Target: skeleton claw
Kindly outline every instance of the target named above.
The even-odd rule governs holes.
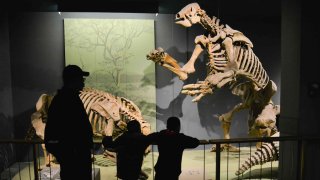
[[[196,102],[200,101],[201,98],[205,96],[205,94],[201,93],[201,94],[197,96],[197,97],[192,100],[192,102]]]
[[[195,96],[195,95],[203,93],[199,90],[182,90],[181,92],[182,94],[186,94],[191,96]]]
[[[183,89],[192,89],[201,88],[202,85],[203,87],[203,84],[190,84],[183,86]]]
[[[182,90],[181,92],[182,94],[186,94],[192,96],[193,96],[197,95],[198,96],[191,101],[193,102],[198,102],[202,97],[206,95],[204,92],[203,94],[201,90]]]
[[[147,59],[152,61],[161,65],[164,63],[165,53],[162,48],[160,48],[160,47],[156,49],[151,51],[147,56]]]
[[[199,81],[195,84],[188,84],[183,86],[183,89],[209,89],[210,87],[209,88],[209,83],[205,81]]]
[[[213,92],[211,88],[208,83],[209,82],[204,81],[200,81],[196,84],[190,84],[183,86],[183,88],[181,92],[183,94],[191,95],[192,96],[196,96],[196,95],[198,96],[191,101],[193,102],[197,102],[204,96],[208,94],[212,94]]]

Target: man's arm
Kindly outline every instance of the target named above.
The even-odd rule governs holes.
[[[113,145],[113,143],[112,136],[106,136],[102,139],[102,143],[105,148],[110,147],[114,146]]]
[[[112,136],[105,136],[102,141],[102,143],[105,149],[106,149],[113,152],[116,151],[117,146],[118,142],[117,144],[114,140],[113,142]],[[120,138],[119,136],[118,140]]]
[[[184,135],[185,134],[182,134],[183,140],[184,141],[182,141],[185,148],[196,148],[200,143],[200,141],[196,138]]]
[[[150,144],[156,144],[158,141],[159,134],[158,136],[159,133],[157,132],[153,132],[155,133],[152,133],[146,136],[148,137],[145,139],[147,139],[147,143]]]

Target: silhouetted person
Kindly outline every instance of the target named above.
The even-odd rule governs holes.
[[[93,135],[92,128],[82,102],[79,96],[80,91],[84,88],[84,76],[88,76],[89,72],[82,71],[82,69],[75,65],[67,65],[63,71],[63,86],[54,97],[48,111],[48,117],[45,129],[45,136],[44,138],[46,149],[55,156],[60,165],[60,176],[62,180],[80,179],[83,180],[91,180],[92,173],[91,162],[91,150],[93,146],[93,141],[92,137]]]
[[[150,138],[153,143],[158,145],[159,155],[158,160],[155,166],[155,170],[156,172],[155,176],[155,180],[178,180],[179,176],[181,173],[181,165],[182,157],[184,149],[189,148],[194,148],[198,146],[200,142],[197,138],[190,137],[180,133],[180,122],[179,118],[175,117],[170,117],[167,121],[167,129],[159,132],[150,134],[147,138]]]
[[[124,180],[137,180],[141,172],[141,168],[143,161],[143,157],[146,149],[150,142],[148,141],[147,137],[141,133],[141,128],[140,123],[136,120],[132,120],[127,123],[127,127],[128,131],[127,131],[113,141],[111,136],[105,136],[102,142],[105,148],[111,151],[117,152],[117,177]]]

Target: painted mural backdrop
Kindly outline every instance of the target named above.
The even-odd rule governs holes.
[[[154,20],[112,19],[64,19],[65,47],[65,65],[74,64],[78,65],[85,70],[90,72],[90,76],[86,78],[86,86],[109,92],[115,95],[124,97],[134,102],[141,110],[144,118],[150,123],[153,131],[156,129],[156,117],[155,70],[155,65],[147,61],[145,56],[150,50],[154,48]]]

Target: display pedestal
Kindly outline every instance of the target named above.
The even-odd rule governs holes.
[[[203,179],[204,175],[203,176],[204,171],[203,168],[184,168],[181,173],[179,177],[179,179],[187,180],[202,179]]]
[[[40,177],[39,179],[47,180],[51,179],[56,180],[56,179],[60,179],[60,168],[58,167],[44,167],[39,173],[39,177]]]
[[[33,164],[30,164],[30,162],[18,162],[20,163],[15,163],[11,166],[5,169],[1,172],[0,180],[9,180],[17,178],[18,179],[22,170],[25,169],[29,169],[27,168],[31,166],[31,169]]]
[[[45,180],[60,180],[60,168],[58,167],[54,167],[48,168],[50,167],[44,167],[39,173],[40,178],[38,179]],[[92,180],[100,180],[100,168],[93,168],[92,171]]]
[[[100,172],[100,168],[93,168],[92,171],[92,180],[100,180],[101,178]]]

